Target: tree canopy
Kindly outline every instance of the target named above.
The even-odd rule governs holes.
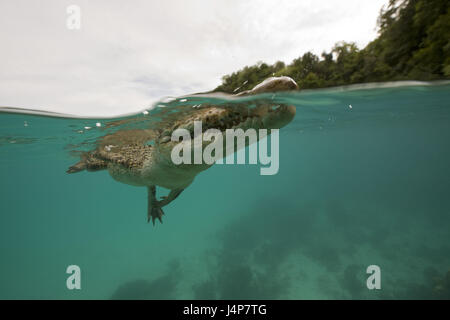
[[[446,0],[390,0],[388,6],[381,9],[377,24],[378,28],[378,37],[361,50],[353,43],[337,42],[330,52],[323,52],[320,58],[309,51],[287,65],[283,62],[279,61],[271,65],[261,62],[251,66],[247,66],[240,70],[222,78],[222,84],[214,90],[230,93],[236,93],[253,88],[257,84],[266,78],[272,76],[289,76],[296,81],[301,89],[326,87],[368,82],[392,81],[397,80],[427,80],[450,79],[450,2]]]

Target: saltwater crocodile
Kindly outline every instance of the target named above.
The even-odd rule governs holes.
[[[224,132],[228,129],[278,129],[288,124],[295,117],[295,107],[291,106],[274,104],[269,98],[261,101],[251,108],[237,104],[222,106],[207,105],[199,108],[188,108],[183,112],[165,121],[162,128],[156,131],[152,129],[140,129],[118,130],[99,139],[96,150],[81,153],[81,161],[70,167],[66,172],[73,173],[84,170],[93,171],[107,169],[114,179],[123,183],[136,186],[146,186],[148,190],[148,221],[158,219],[161,223],[163,212],[161,208],[177,198],[183,190],[191,184],[197,174],[212,166],[208,164],[183,164],[175,165],[171,158],[171,150],[180,142],[171,140],[172,132],[177,129],[184,128],[192,132],[194,127],[194,121],[202,121],[202,131],[213,128]],[[298,89],[297,83],[288,77],[270,77],[252,89],[236,95],[241,96]],[[171,190],[167,197],[157,200],[156,195],[156,186],[164,187]],[[203,141],[201,148],[206,147],[210,142]],[[231,152],[225,150],[222,155],[226,156]]]

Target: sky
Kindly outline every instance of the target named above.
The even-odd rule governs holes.
[[[18,0],[1,0],[0,5],[0,106],[20,107],[89,116],[111,116],[143,110],[162,98],[212,90],[220,84],[222,76],[258,62],[274,63],[279,60],[287,63],[309,51],[319,55],[325,50],[329,51],[337,41],[352,41],[362,48],[377,36],[376,23],[380,9],[389,0],[220,0],[167,0],[161,1],[139,0],[126,1],[120,0],[44,0],[40,1]],[[69,5],[76,5],[80,10],[80,29],[70,28],[74,12],[66,12]]]

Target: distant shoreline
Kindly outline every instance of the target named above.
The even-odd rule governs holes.
[[[305,53],[287,65],[280,60],[271,65],[261,62],[251,66],[247,66],[237,71],[222,77],[222,84],[213,90],[228,93],[239,93],[253,87],[258,83],[271,76],[288,76],[296,81],[300,89],[315,89],[366,83],[400,81],[419,81],[450,80],[450,2],[446,0],[409,0],[401,1],[391,0],[387,8],[382,8],[378,20],[378,37],[362,49],[358,48],[354,42],[337,42],[330,52],[323,52],[320,57],[310,52]]]

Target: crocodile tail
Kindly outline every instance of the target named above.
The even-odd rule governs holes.
[[[66,172],[69,173],[74,173],[79,172],[85,170],[87,166],[86,167],[86,162],[83,160],[70,167],[69,168]]]
[[[81,160],[77,163],[69,168],[66,172],[69,173],[74,173],[79,172],[84,170],[91,171],[97,171],[102,170],[107,168],[107,162],[100,158],[98,158],[96,153],[94,152],[84,152],[81,156]]]

